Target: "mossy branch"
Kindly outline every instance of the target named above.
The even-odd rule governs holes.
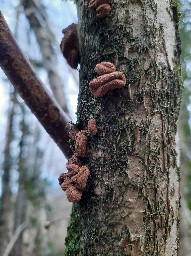
[[[58,146],[62,151],[68,159],[72,154],[68,141],[68,132],[72,127],[70,120],[66,113],[62,109],[46,88],[42,82],[37,76],[31,65],[22,52],[16,42],[1,12],[0,13],[0,65],[6,75],[17,91],[30,109],[42,125]]]

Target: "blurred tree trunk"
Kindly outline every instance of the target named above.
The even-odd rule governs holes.
[[[2,166],[2,173],[1,182],[2,188],[0,206],[0,238],[1,236],[0,243],[0,255],[2,255],[10,239],[11,235],[11,226],[10,228],[11,223],[10,218],[11,220],[11,209],[12,203],[11,205],[12,200],[11,195],[11,173],[12,167],[13,161],[12,163],[13,158],[11,150],[11,142],[13,142],[14,136],[14,127],[13,129],[14,117],[15,113],[14,110],[16,98],[16,94],[15,89],[14,91],[10,93],[10,103],[8,112],[7,117],[7,126],[5,142],[4,154],[3,156],[4,160]]]
[[[191,216],[190,211],[188,208],[188,200],[190,197],[190,189],[186,187],[190,186],[189,185],[188,179],[189,181],[189,172],[191,164],[190,151],[190,136],[191,138],[190,130],[188,122],[189,117],[188,114],[187,107],[189,103],[189,94],[190,94],[186,88],[185,88],[183,94],[181,108],[179,122],[180,120],[179,127],[180,142],[181,152],[181,185],[180,189],[181,193],[181,198],[180,221],[180,239],[179,256],[190,256],[191,252],[190,234],[191,222]]]
[[[22,118],[20,124],[20,129],[21,135],[19,145],[18,166],[18,175],[19,173],[18,182],[18,190],[15,203],[14,212],[14,224],[13,233],[15,233],[18,227],[22,225],[26,221],[27,205],[27,191],[26,193],[27,185],[29,168],[28,159],[29,158],[28,153],[28,147],[29,143],[28,141],[29,133],[29,129],[25,119],[26,119],[25,107],[20,104],[21,114]],[[16,256],[22,256],[23,242],[23,232],[21,232],[13,248],[11,255]]]
[[[47,71],[50,86],[55,97],[58,102],[62,108],[66,113],[69,113],[69,108],[68,110],[67,101],[64,92],[64,83],[61,78],[57,71],[57,65],[56,50],[58,47],[58,43],[56,39],[55,35],[51,28],[49,24],[47,15],[43,6],[41,2],[37,0],[23,0],[23,5],[25,14],[29,22],[30,26],[33,30],[35,34],[42,56],[42,61],[43,65]]]
[[[191,256],[191,245],[190,241],[191,237],[191,179],[191,157],[190,153],[191,147],[191,133],[189,123],[189,110],[190,100],[191,82],[189,70],[189,66],[191,63],[190,59],[191,55],[191,47],[190,43],[191,39],[191,32],[187,29],[191,24],[191,14],[190,12],[191,4],[189,0],[184,1],[180,0],[181,6],[182,15],[181,22],[180,31],[182,46],[181,60],[182,62],[182,75],[185,87],[183,94],[180,114],[179,131],[180,136],[181,158],[181,200],[180,223],[180,241],[179,256]]]
[[[98,134],[88,140],[88,158],[84,158],[84,164],[89,166],[91,174],[88,185],[80,202],[74,204],[73,210],[66,240],[66,246],[65,255],[86,255],[90,256],[101,255],[137,255],[176,256],[178,248],[179,203],[179,169],[176,149],[175,136],[177,132],[177,121],[179,112],[181,88],[180,73],[180,49],[178,33],[178,10],[175,2],[157,0],[147,1],[120,1],[110,0],[112,10],[106,18],[98,19],[94,10],[88,9],[88,2],[84,0],[78,0],[79,32],[81,44],[81,52],[80,89],[78,109],[78,124],[83,130],[92,116],[97,120]],[[88,88],[88,82],[95,77],[94,66],[101,61],[109,61],[115,64],[118,71],[124,72],[127,82],[125,89],[110,92],[102,98],[93,98]]]

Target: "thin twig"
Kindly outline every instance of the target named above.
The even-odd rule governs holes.
[[[72,154],[68,141],[68,130],[72,128],[69,118],[43,84],[36,74],[29,62],[26,58],[21,51],[14,38],[1,12],[0,13],[0,65],[3,70],[12,84],[23,99],[27,105],[40,122],[45,129],[63,152],[68,159]]]
[[[27,227],[27,223],[26,221],[24,222],[19,226],[18,227],[15,232],[8,245],[4,253],[3,252],[3,256],[9,256],[10,253],[13,247],[22,231]]]

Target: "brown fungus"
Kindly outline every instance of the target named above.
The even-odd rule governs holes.
[[[66,58],[67,62],[70,66],[71,68],[76,69],[78,65],[78,63],[80,63],[79,44],[78,33],[77,28],[77,24],[72,23],[72,24],[67,27],[68,28],[63,29],[64,36],[62,39],[60,46],[60,48],[64,57]]]
[[[81,162],[75,153],[74,155],[72,155],[70,159],[68,161],[66,165],[67,168],[67,165],[71,164],[75,164],[79,166],[81,166]]]
[[[86,185],[90,172],[87,166],[82,166],[81,168],[80,166],[79,172],[75,175],[71,177],[71,180],[75,187],[79,189],[79,190],[83,190],[86,186]]]
[[[73,128],[69,130],[68,134],[70,139],[75,140],[75,138],[76,134],[80,131],[79,130],[78,128]]]
[[[78,190],[75,186],[70,185],[66,190],[66,195],[69,202],[76,202],[80,200],[82,195],[82,192]]]
[[[59,177],[59,183],[63,191],[66,191],[66,196],[67,194],[68,201],[72,202],[80,200],[82,195],[82,191],[86,186],[86,185],[90,172],[87,166],[80,166],[82,167],[78,167],[78,171],[71,170],[70,169],[68,173],[62,173]]]
[[[65,191],[69,188],[70,185],[71,187],[71,179],[68,177],[66,177],[62,183],[61,186],[62,190]]]
[[[66,175],[65,177],[66,173],[62,173],[59,175],[58,182],[59,180],[59,185],[60,185],[64,182]]]
[[[101,19],[102,18],[104,18],[111,10],[111,6],[108,4],[103,4],[99,6],[96,10],[97,15],[96,16]]]
[[[92,118],[88,121],[88,133],[92,135],[96,135],[97,133],[96,120]]]
[[[80,200],[82,195],[82,192],[86,185],[90,172],[87,166],[82,166],[81,162],[78,157],[85,157],[86,153],[87,140],[87,136],[85,136],[89,134],[94,135],[97,133],[96,123],[95,119],[91,118],[88,122],[88,124],[87,129],[86,129],[79,131],[76,129],[71,130],[70,137],[71,138],[75,140],[75,152],[72,156],[68,161],[66,165],[67,171],[69,172],[60,174],[59,179],[58,177],[59,183],[63,191],[66,191],[66,194],[69,202],[75,202]]]
[[[105,4],[109,4],[109,0],[91,0],[89,4],[89,8],[93,9],[97,9],[100,5]]]
[[[91,81],[90,80],[89,86],[90,92],[96,97],[101,97],[105,95],[108,91],[124,87],[126,83],[126,79],[124,74],[122,72],[116,71],[113,72],[114,68],[113,64],[111,63],[110,62],[111,71],[112,72],[108,73],[108,67],[106,70],[106,64],[104,67],[103,63],[105,62],[102,62],[101,65],[96,64],[96,69],[101,75]],[[105,69],[107,73],[103,74]]]
[[[116,70],[116,68],[114,64],[109,62],[100,62],[102,63],[98,63],[95,68],[95,70],[98,75],[102,75],[107,74],[113,72],[117,71]]]
[[[91,0],[89,4],[89,8],[92,9],[96,9],[97,17],[99,18],[103,18],[111,11],[111,7],[109,3],[109,0]]]
[[[78,173],[79,166],[75,164],[68,164],[66,165],[68,172],[67,173],[67,177],[70,177],[76,174],[77,173]]]
[[[86,153],[87,139],[86,135],[81,131],[80,131],[76,134],[75,141],[75,153],[78,155],[76,156],[85,157]]]

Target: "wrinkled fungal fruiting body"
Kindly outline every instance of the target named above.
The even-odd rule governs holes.
[[[75,175],[71,177],[71,181],[75,186],[77,189],[82,190],[85,188],[90,172],[87,166],[83,166],[79,168],[79,172]]]
[[[102,18],[104,18],[111,10],[111,6],[108,4],[103,4],[99,6],[96,10],[97,15],[96,16],[101,19]]]
[[[74,156],[73,154],[69,160],[68,159],[67,165],[71,164],[75,164],[79,166],[81,166],[81,162],[75,153],[74,152]]]
[[[89,8],[92,9],[96,9],[96,16],[99,18],[103,18],[111,11],[111,7],[109,3],[109,0],[91,0],[89,4]]]
[[[86,185],[90,172],[87,166],[77,166],[74,164],[70,162],[67,166],[68,171],[69,172],[60,174],[59,179],[59,183],[63,191],[66,191],[66,196],[67,194],[68,201],[73,202],[78,201],[80,200],[82,195],[82,191],[86,186]]]
[[[59,184],[64,192],[65,190],[67,195],[68,201],[73,202],[79,201],[81,198],[83,189],[87,186],[86,185],[87,181],[90,174],[89,168],[86,166],[82,166],[81,162],[78,157],[85,157],[86,155],[87,139],[87,134],[94,135],[97,133],[96,121],[92,117],[88,122],[87,130],[83,130],[79,131],[77,128],[70,131],[70,138],[75,140],[75,152],[73,156],[69,159],[66,165],[67,171],[69,172],[60,174],[59,179],[58,177],[59,183]]]
[[[76,156],[85,157],[86,153],[87,139],[86,135],[84,134],[82,134],[84,133],[80,131],[76,134],[75,141],[75,153],[78,155]]]
[[[99,76],[91,81],[90,80],[89,86],[90,92],[96,97],[101,97],[105,95],[108,91],[124,87],[126,83],[126,79],[124,74],[122,72],[116,71],[115,67],[112,63],[106,62],[102,62],[98,64],[97,64],[95,68],[96,72],[101,76]]]
[[[78,63],[80,63],[79,44],[77,26],[77,24],[72,23],[72,24],[67,27],[68,28],[63,29],[64,36],[62,39],[60,46],[61,51],[63,55],[67,61],[71,68],[76,69],[78,65]]]
[[[76,135],[79,131],[80,130],[76,128],[72,128],[69,132],[68,134],[70,139],[75,140],[75,137]]]
[[[101,76],[102,75],[114,72],[116,71],[116,68],[114,64],[109,62],[102,62],[100,63],[95,66],[95,70],[97,74]]]
[[[96,120],[92,118],[88,121],[88,133],[92,135],[96,135],[97,133],[97,131]]]
[[[69,202],[76,202],[80,200],[82,195],[82,192],[78,190],[75,186],[70,186],[66,191],[67,198]]]

